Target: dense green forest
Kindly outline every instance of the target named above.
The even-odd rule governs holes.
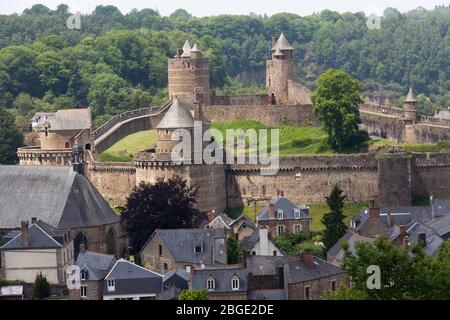
[[[211,80],[214,87],[221,92],[245,92],[244,86],[250,86],[249,90],[253,92],[263,85],[265,60],[269,57],[271,38],[283,31],[295,49],[298,62],[300,82],[313,90],[318,76],[329,68],[341,69],[353,75],[363,82],[364,93],[383,94],[397,98],[405,94],[410,83],[429,101],[430,114],[435,106],[449,107],[450,67],[450,7],[438,7],[433,10],[417,9],[403,14],[392,8],[385,9],[380,30],[368,30],[364,13],[339,13],[326,10],[320,13],[303,17],[288,13],[280,13],[270,17],[253,15],[244,16],[226,15],[198,18],[181,9],[166,17],[151,9],[135,10],[123,15],[115,6],[98,6],[92,14],[81,16],[81,30],[69,30],[65,23],[70,14],[68,6],[60,4],[55,11],[42,5],[35,5],[19,15],[0,15],[0,108],[6,108],[14,115],[19,126],[25,126],[30,114],[39,110],[91,106],[96,118],[97,125],[112,115],[126,110],[144,106],[161,104],[167,97],[167,60],[186,39],[197,42],[211,60]]]

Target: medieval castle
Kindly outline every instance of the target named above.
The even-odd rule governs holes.
[[[319,121],[313,111],[308,90],[297,82],[297,64],[292,47],[282,33],[278,39],[272,38],[271,58],[266,62],[266,95],[227,96],[210,95],[209,63],[197,45],[191,46],[187,41],[182,49],[178,49],[174,58],[168,61],[168,84],[170,100],[162,107],[133,110],[116,116],[99,128],[93,131],[89,109],[71,110],[62,110],[55,113],[37,114],[33,119],[33,127],[39,134],[40,146],[25,147],[18,150],[21,165],[73,165],[73,149],[84,152],[84,169],[77,160],[79,171],[85,174],[106,199],[123,201],[135,186],[142,181],[152,183],[158,178],[166,178],[176,175],[182,176],[198,189],[198,205],[201,210],[221,212],[227,207],[231,208],[258,201],[267,201],[279,190],[284,190],[287,197],[298,203],[322,202],[336,182],[348,196],[348,200],[378,200],[381,206],[410,206],[415,196],[450,196],[450,181],[446,178],[450,173],[450,152],[443,150],[438,153],[412,154],[397,150],[381,150],[364,154],[329,156],[306,156],[284,157],[280,158],[280,172],[274,176],[264,176],[260,174],[260,165],[239,165],[174,164],[169,157],[175,142],[171,140],[172,131],[179,129],[193,130],[195,121],[202,122],[202,130],[209,128],[210,122],[219,122],[237,119],[251,119],[259,121],[268,126],[287,124],[298,125],[318,125]],[[450,138],[450,120],[434,117],[419,116],[417,112],[417,101],[411,88],[401,109],[371,104],[361,105],[361,128],[367,130],[369,134],[402,142],[431,143]],[[157,129],[157,148],[136,154],[133,163],[100,162],[97,155],[122,138],[132,133],[151,129]]]

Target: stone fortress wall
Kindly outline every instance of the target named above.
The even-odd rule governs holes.
[[[356,155],[328,156],[304,156],[280,158],[281,171],[275,176],[261,176],[259,166],[232,165],[226,166],[193,165],[187,166],[157,165],[149,170],[149,163],[136,158],[134,163],[103,163],[95,160],[95,152],[88,161],[87,175],[100,192],[106,199],[123,202],[135,186],[142,181],[153,182],[159,177],[168,178],[177,175],[187,178],[190,184],[199,187],[199,205],[204,208],[217,208],[220,212],[227,207],[236,207],[254,199],[266,199],[282,189],[292,201],[307,203],[322,202],[337,182],[351,201],[379,199],[380,205],[387,206],[410,205],[414,196],[450,196],[450,181],[446,178],[450,172],[450,155],[445,152],[434,154],[408,154],[400,152],[396,154],[373,153]],[[230,96],[215,96],[203,95],[202,103],[205,116],[213,122],[220,122],[238,119],[256,120],[268,126],[291,125],[320,125],[309,99],[309,91],[291,79],[294,75],[288,67],[293,59],[288,59],[266,64],[269,74],[267,86],[269,91],[276,91],[276,98],[287,99],[285,104],[268,105],[266,95]],[[450,122],[418,116],[412,119],[410,110],[409,119],[405,119],[404,110],[370,104],[360,106],[362,123],[361,128],[367,130],[370,134],[393,140],[418,143],[428,143],[450,138]],[[171,104],[170,100],[166,105],[156,110],[135,110],[118,116],[92,133],[95,141],[95,151],[100,152],[130,133],[155,128]],[[206,79],[207,60],[197,56],[192,59],[182,57],[178,51],[176,59],[169,60],[169,90],[172,96],[195,100],[196,91],[199,87],[202,92],[209,92],[209,83]],[[62,165],[69,163],[48,163]],[[274,81],[283,82],[278,86]],[[275,48],[272,53],[279,54]],[[32,164],[25,161],[20,164]],[[291,51],[287,48],[284,53]]]

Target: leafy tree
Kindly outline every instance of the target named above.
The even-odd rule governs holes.
[[[13,107],[18,110],[19,114],[23,116],[25,116],[29,114],[36,107],[33,102],[31,95],[30,95],[26,93],[20,93],[16,98],[13,103]]]
[[[323,216],[321,221],[325,227],[323,241],[327,250],[331,248],[347,231],[347,227],[344,222],[343,207],[344,209],[346,195],[343,195],[343,191],[339,187],[338,185],[335,185],[332,191],[328,197],[326,197],[326,201],[331,211]]]
[[[127,233],[128,233],[132,248],[134,253],[138,253],[142,247],[156,229],[193,228],[198,227],[206,219],[206,215],[198,211],[195,207],[196,199],[195,201],[196,188],[187,185],[187,181],[178,176],[166,180],[162,179],[158,179],[155,184],[148,184],[142,183],[137,187],[133,191],[127,199],[127,203],[121,215]]]
[[[208,296],[207,291],[206,289],[197,290],[193,289],[189,289],[187,290],[183,290],[181,291],[179,296],[179,300],[209,300]]]
[[[343,267],[347,271],[352,280],[352,288],[340,289],[334,295],[327,298],[357,299],[361,298],[387,300],[412,299],[450,299],[450,262],[449,240],[442,244],[436,257],[427,257],[418,243],[414,244],[411,251],[407,248],[395,245],[387,239],[379,237],[373,243],[363,242],[356,242],[354,253],[350,252],[349,245],[345,243],[343,247],[345,251]],[[380,278],[381,284],[380,289],[369,289],[367,285],[368,274],[366,269],[372,265],[379,266],[381,273]]]
[[[16,152],[19,147],[23,146],[23,137],[21,133],[14,123],[14,119],[6,110],[0,109],[0,164],[15,164],[18,160]]]
[[[227,250],[228,260],[228,264],[234,264],[238,263],[240,251],[239,242],[232,237],[231,236],[227,238]]]
[[[316,90],[313,92],[311,97],[315,111],[318,115],[328,135],[330,147],[341,151],[350,144],[359,133],[358,125],[361,121],[359,111],[359,104],[363,102],[360,94],[361,90],[361,86],[358,80],[354,79],[351,75],[339,70],[330,69],[318,78]]]
[[[45,276],[42,275],[42,273],[40,273],[36,275],[35,282],[33,286],[33,288],[32,295],[33,299],[42,299],[46,298],[50,296],[50,285],[47,280]]]
[[[121,78],[115,74],[98,74],[93,80],[89,91],[88,100],[94,115],[113,114],[113,115],[129,109],[130,102],[126,82]]]
[[[287,232],[283,233],[276,237],[275,241],[276,245],[288,255],[298,255],[300,251],[299,248],[299,244],[305,241],[311,240],[313,235],[309,232],[301,231],[302,232],[295,233]]]

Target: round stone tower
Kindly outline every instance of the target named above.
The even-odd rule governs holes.
[[[297,63],[293,56],[294,50],[286,38],[282,32],[277,41],[272,37],[272,58],[266,62],[266,86],[269,95],[274,94],[275,98],[277,104],[284,104],[288,103],[288,81],[291,80],[297,83]]]
[[[417,113],[418,101],[415,97],[412,87],[410,87],[409,91],[406,98],[404,102],[404,119],[408,121],[415,122],[417,119]]]
[[[209,65],[209,60],[203,57],[203,54],[196,43],[191,49],[189,42],[187,40],[182,49],[182,54],[179,49],[174,59],[170,59],[168,63],[168,80],[169,96],[173,98],[177,97],[180,102],[193,106],[195,92],[195,88],[199,88],[204,92],[202,104],[205,105],[210,105]]]

